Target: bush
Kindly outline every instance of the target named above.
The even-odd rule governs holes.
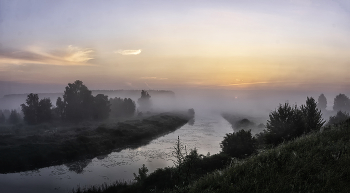
[[[350,115],[347,113],[346,112],[338,111],[336,115],[334,116],[332,116],[330,117],[328,122],[327,125],[337,124],[345,121],[350,118]]]
[[[256,152],[256,148],[257,142],[255,138],[252,135],[250,130],[248,131],[240,130],[239,132],[226,134],[223,141],[221,142],[220,147],[222,148],[222,152],[236,158],[243,158],[248,156]]]

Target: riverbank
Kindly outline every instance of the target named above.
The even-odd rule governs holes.
[[[74,192],[150,192],[172,192],[176,193],[219,192],[349,192],[350,188],[348,181],[350,168],[348,163],[350,162],[350,118],[346,122],[328,127],[324,131],[309,134],[283,144],[271,149],[262,150],[259,154],[240,160],[235,159],[224,169],[219,168],[213,171],[191,179],[186,183],[182,183],[185,181],[177,181],[176,171],[180,171],[178,167],[160,169],[146,176],[141,180],[130,184],[123,182],[117,182],[113,185],[87,188],[75,190]],[[224,160],[221,154],[205,157],[200,157],[194,153],[187,157],[189,163],[196,163],[190,166],[189,175],[186,170],[180,170],[181,176],[189,176],[201,174],[196,169],[200,168],[202,163],[209,163],[213,166],[218,166]],[[209,169],[208,164],[205,164],[204,168]]]
[[[74,161],[92,158],[128,147],[144,144],[161,135],[174,131],[189,121],[191,117],[184,113],[163,113],[149,117],[113,123],[102,123],[97,126],[88,124],[88,123],[75,126],[63,126],[52,128],[48,125],[26,128],[13,128],[16,132],[10,132],[7,130],[1,130],[0,139],[0,173],[8,173],[32,170],[44,167],[62,164]]]

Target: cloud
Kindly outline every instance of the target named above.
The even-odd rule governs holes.
[[[139,79],[153,80],[166,80],[169,78],[152,77],[142,77]]]
[[[60,65],[88,65],[87,62],[93,59],[92,55],[94,50],[87,48],[81,48],[70,45],[65,48],[61,49],[49,50],[41,47],[31,46],[24,49],[15,50],[13,49],[0,49],[0,64],[13,64],[17,65],[28,64],[37,64]]]
[[[113,53],[117,53],[123,55],[137,55],[141,53],[141,49],[137,49],[139,50],[118,50]]]

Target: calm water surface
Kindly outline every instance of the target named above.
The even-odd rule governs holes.
[[[136,149],[126,149],[119,152],[115,152],[89,160],[44,168],[34,171],[6,174],[0,174],[0,193],[45,192],[70,192],[79,185],[81,187],[87,187],[104,183],[112,183],[118,180],[133,180],[133,173],[137,173],[139,169],[144,163],[151,173],[156,169],[174,165],[172,161],[172,152],[178,136],[180,137],[180,141],[187,147],[187,150],[197,148],[198,152],[205,155],[209,152],[213,154],[220,152],[220,143],[227,132],[232,134],[233,130],[230,124],[218,114],[200,114],[195,117],[194,123],[188,123],[174,132],[163,136],[150,142],[148,145],[142,146]]]

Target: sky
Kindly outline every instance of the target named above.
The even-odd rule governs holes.
[[[235,1],[179,0],[175,1],[165,0],[127,0],[103,1],[81,0],[70,1],[20,0],[0,0],[0,92],[22,93],[31,90],[41,92],[63,91],[64,86],[77,80],[81,80],[91,89],[163,89],[167,90],[186,89],[262,90],[306,90],[344,92],[350,90],[350,0],[253,0]]]

